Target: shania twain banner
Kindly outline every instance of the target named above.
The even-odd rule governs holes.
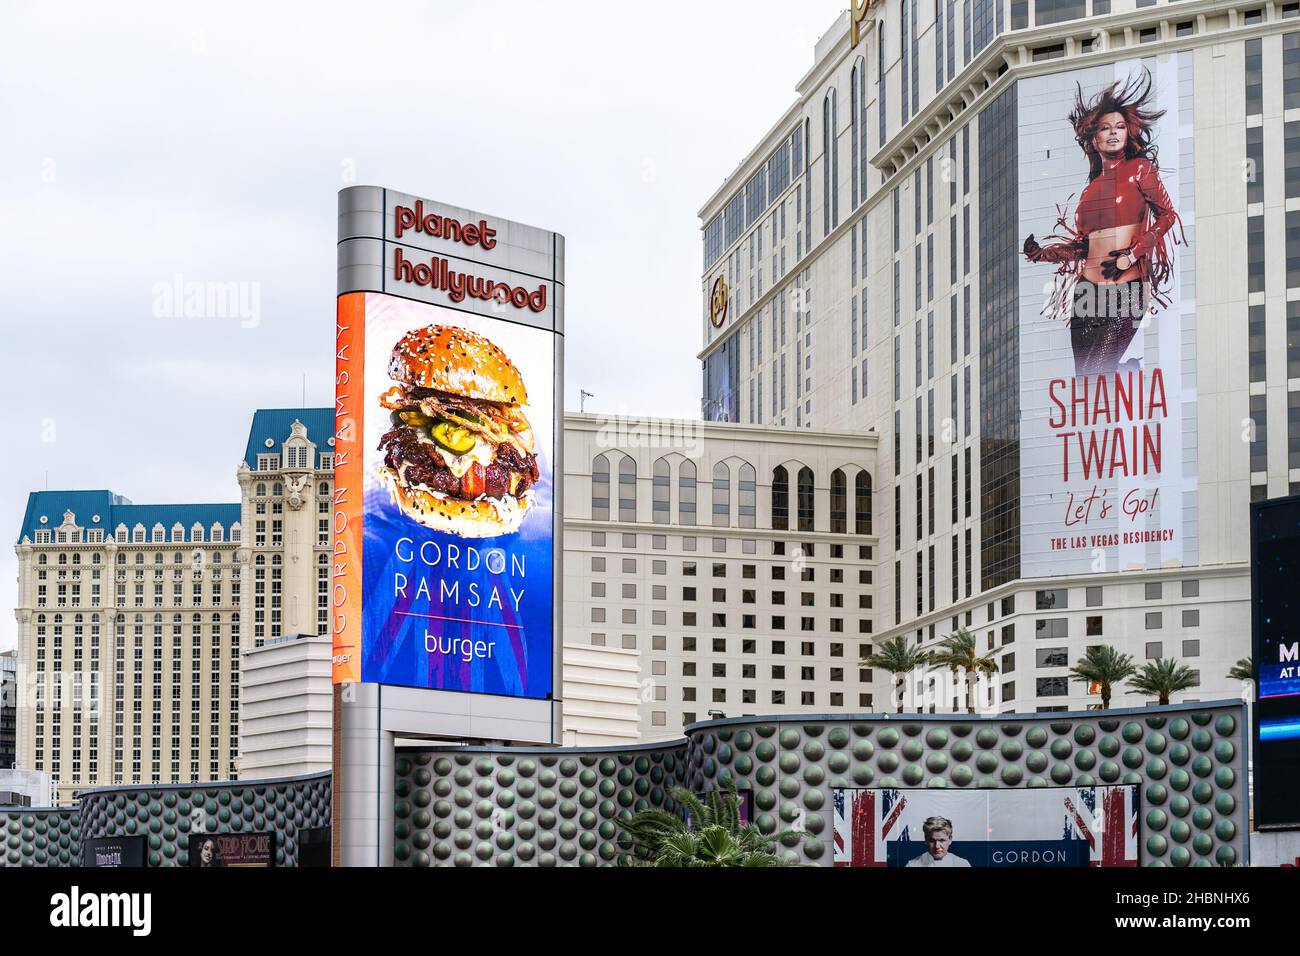
[[[1020,296],[1021,514],[1023,576],[1030,577],[1198,564],[1194,240],[1191,57],[1171,54],[1030,79],[1019,83]]]

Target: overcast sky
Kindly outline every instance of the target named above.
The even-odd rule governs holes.
[[[173,4],[30,3],[6,5],[0,44],[0,252],[5,366],[2,390],[8,454],[0,475],[0,537],[15,542],[30,489],[109,488],[138,502],[238,501],[236,474],[253,408],[302,403],[331,404],[337,189],[354,182],[385,185],[558,231],[567,236],[567,408],[577,409],[579,387],[594,393],[588,411],[699,415],[699,208],[794,98],[794,84],[812,64],[813,45],[846,0],[666,2],[533,2],[210,4],[202,12]],[[158,318],[158,286],[183,281],[245,283],[256,318]],[[8,542],[0,552],[1,605],[15,605],[16,559]],[[0,614],[0,650],[15,643],[14,617]]]

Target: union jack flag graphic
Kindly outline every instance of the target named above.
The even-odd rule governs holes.
[[[953,853],[972,866],[1138,866],[1139,830],[1137,787],[1125,785],[973,791],[911,789],[838,789],[833,792],[834,866],[899,866],[927,852],[922,824],[933,816],[950,821]]]

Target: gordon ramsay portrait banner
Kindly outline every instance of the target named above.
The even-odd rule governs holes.
[[[549,330],[378,293],[360,292],[339,296],[336,366],[337,442],[335,452],[334,682],[356,681],[542,699],[553,692],[554,589],[555,334]]]

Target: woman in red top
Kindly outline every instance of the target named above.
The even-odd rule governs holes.
[[[1159,174],[1151,128],[1165,113],[1147,108],[1153,85],[1145,70],[1140,76],[1111,84],[1085,105],[1080,88],[1070,118],[1079,144],[1089,161],[1089,179],[1079,199],[1073,229],[1061,218],[1047,245],[1040,245],[1032,234],[1024,242],[1024,255],[1031,261],[1057,264],[1057,289],[1043,314],[1068,315],[1077,376],[1114,373],[1147,310],[1168,304],[1167,294],[1172,278],[1171,244],[1180,240],[1170,231],[1180,221]]]

